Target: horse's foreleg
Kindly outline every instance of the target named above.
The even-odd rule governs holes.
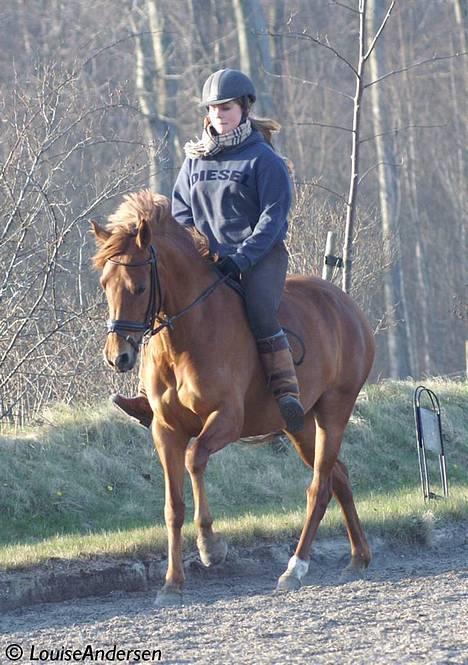
[[[165,483],[165,519],[168,535],[168,565],[164,587],[158,595],[157,604],[162,605],[180,603],[184,578],[184,573],[182,557],[182,536],[181,532],[185,514],[185,507],[183,494],[184,466],[185,451],[188,439],[158,425],[155,418],[153,424],[153,438],[163,468]]]
[[[219,535],[214,533],[212,528],[213,520],[209,507],[204,484],[204,475],[210,454],[220,449],[230,442],[238,438],[239,434],[238,427],[239,419],[232,415],[222,410],[211,413],[198,437],[193,441],[187,450],[186,457],[186,467],[189,472],[192,484],[194,501],[194,521],[198,530],[197,544],[202,562],[206,567],[221,563],[225,560],[227,553],[227,544]]]
[[[229,443],[238,439],[240,435],[243,421],[243,414],[240,409],[236,409],[233,403],[221,407],[211,413],[206,419],[202,429],[197,437],[192,440],[186,454],[187,468],[191,467],[195,471],[199,469],[204,471],[210,455],[222,449]]]
[[[197,545],[202,563],[208,567],[224,562],[227,554],[227,544],[219,535],[214,533],[212,528],[213,520],[211,512],[208,503],[204,481],[204,474],[207,463],[200,467],[193,467],[188,461],[187,466],[190,476],[192,485],[194,502],[194,521],[196,525],[198,533],[197,540]]]
[[[341,507],[344,516],[351,548],[351,559],[348,569],[358,571],[367,567],[371,560],[371,554],[369,546],[367,542],[363,528],[359,519],[355,505],[346,467],[340,460],[336,461],[332,474],[333,492]]]

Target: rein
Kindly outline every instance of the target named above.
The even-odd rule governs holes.
[[[114,333],[122,337],[131,344],[137,353],[141,343],[147,344],[152,337],[166,328],[174,329],[174,322],[200,303],[207,299],[218,286],[226,281],[227,276],[222,276],[205,290],[191,303],[173,316],[164,318],[160,316],[162,301],[161,283],[159,278],[156,249],[150,244],[150,255],[148,259],[141,262],[127,263],[116,260],[112,257],[107,260],[114,264],[127,267],[138,267],[146,265],[151,265],[150,288],[150,296],[144,322],[142,323],[120,319],[108,319],[107,324],[107,334]],[[144,332],[141,341],[137,342],[129,335],[121,334],[124,331]],[[157,321],[159,326],[154,327]]]
[[[147,265],[151,265],[150,288],[150,296],[144,323],[120,319],[108,319],[107,324],[107,334],[114,333],[126,340],[138,354],[140,343],[146,345],[151,338],[166,328],[174,329],[174,322],[180,318],[194,307],[208,298],[216,289],[220,285],[230,278],[226,275],[220,277],[206,289],[191,303],[176,314],[170,317],[161,318],[162,296],[161,285],[159,277],[156,250],[151,244],[149,248],[150,256],[145,261],[130,263],[119,261],[111,257],[107,260],[116,265],[127,267],[139,267]],[[301,337],[292,331],[284,328],[286,333],[295,337],[301,346],[301,354],[299,360],[292,360],[296,366],[302,365],[306,351],[304,343]],[[136,342],[131,335],[124,335],[122,331],[143,332],[140,342]],[[159,324],[156,328],[155,322]],[[234,289],[239,293],[238,288]]]

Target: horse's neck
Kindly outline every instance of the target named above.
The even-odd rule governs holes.
[[[157,241],[158,257],[162,294],[162,313],[168,318],[176,315],[191,304],[199,295],[215,281],[215,275],[207,263],[199,254],[197,250],[179,239],[167,236]],[[202,313],[202,302],[183,315],[177,324],[180,328],[179,322],[183,323],[185,319],[190,318],[193,323],[193,318]]]
[[[221,357],[222,353],[218,348],[221,340],[231,339],[234,331],[244,315],[241,299],[232,290],[221,285],[199,302],[193,303],[207,289],[215,284],[218,277],[207,261],[198,254],[176,243],[157,241],[162,293],[162,314],[169,319],[180,314],[185,308],[189,309],[175,320],[172,327],[166,328],[162,334],[156,336],[153,348],[159,357],[155,365],[162,371],[169,366],[172,372],[176,368],[191,372],[192,362],[197,366],[206,364],[207,349]],[[236,343],[242,344],[245,340],[243,334],[235,335]]]

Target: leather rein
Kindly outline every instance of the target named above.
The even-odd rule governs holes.
[[[145,260],[140,262],[128,263],[116,260],[112,257],[106,260],[116,265],[127,267],[138,267],[150,265],[150,296],[145,318],[143,323],[121,319],[107,319],[107,334],[114,333],[121,337],[131,345],[138,354],[140,344],[146,345],[152,337],[166,328],[174,329],[174,322],[185,314],[191,309],[209,297],[216,289],[220,285],[229,279],[227,275],[220,276],[215,282],[206,289],[191,303],[176,314],[170,317],[164,317],[160,315],[163,300],[158,268],[157,256],[155,247],[151,244],[149,248],[150,256]],[[295,336],[302,348],[299,360],[294,360],[295,366],[302,365],[306,351],[304,343],[301,337],[292,331],[284,328],[285,333]],[[141,340],[137,343],[131,335],[124,335],[124,331],[143,332]],[[156,321],[159,325],[155,327]]]
[[[140,262],[128,263],[116,260],[112,257],[106,260],[116,265],[127,267],[138,267],[150,265],[150,295],[144,322],[138,322],[121,319],[107,319],[107,334],[114,333],[123,338],[138,352],[141,343],[147,344],[152,337],[166,328],[174,329],[174,322],[195,306],[203,301],[222,283],[226,282],[227,276],[220,277],[206,289],[191,303],[176,314],[170,317],[164,317],[160,315],[163,300],[160,280],[159,276],[156,250],[152,244],[149,248],[150,256],[145,260]],[[141,340],[137,343],[131,335],[124,335],[125,331],[138,332],[143,332]],[[155,327],[156,323],[160,324]]]

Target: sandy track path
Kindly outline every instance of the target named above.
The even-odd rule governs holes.
[[[459,532],[454,540],[443,536],[438,545],[430,549],[409,547],[394,550],[384,547],[379,549],[365,579],[342,583],[338,579],[343,563],[329,552],[315,557],[303,588],[299,592],[287,595],[271,595],[276,578],[284,569],[280,563],[243,560],[227,566],[226,572],[199,571],[196,565],[189,571],[185,604],[180,608],[153,608],[155,592],[119,593],[105,597],[42,605],[10,612],[0,617],[0,663],[9,663],[4,653],[8,644],[19,643],[26,652],[20,663],[38,662],[29,659],[31,645],[36,645],[35,656],[41,649],[62,648],[84,649],[88,643],[99,649],[112,648],[161,650],[161,662],[174,664],[197,663],[236,663],[262,665],[281,663],[303,664],[356,663],[370,664],[405,663],[457,664],[468,663],[468,561],[466,536]],[[131,653],[128,659],[103,662],[135,662]]]

